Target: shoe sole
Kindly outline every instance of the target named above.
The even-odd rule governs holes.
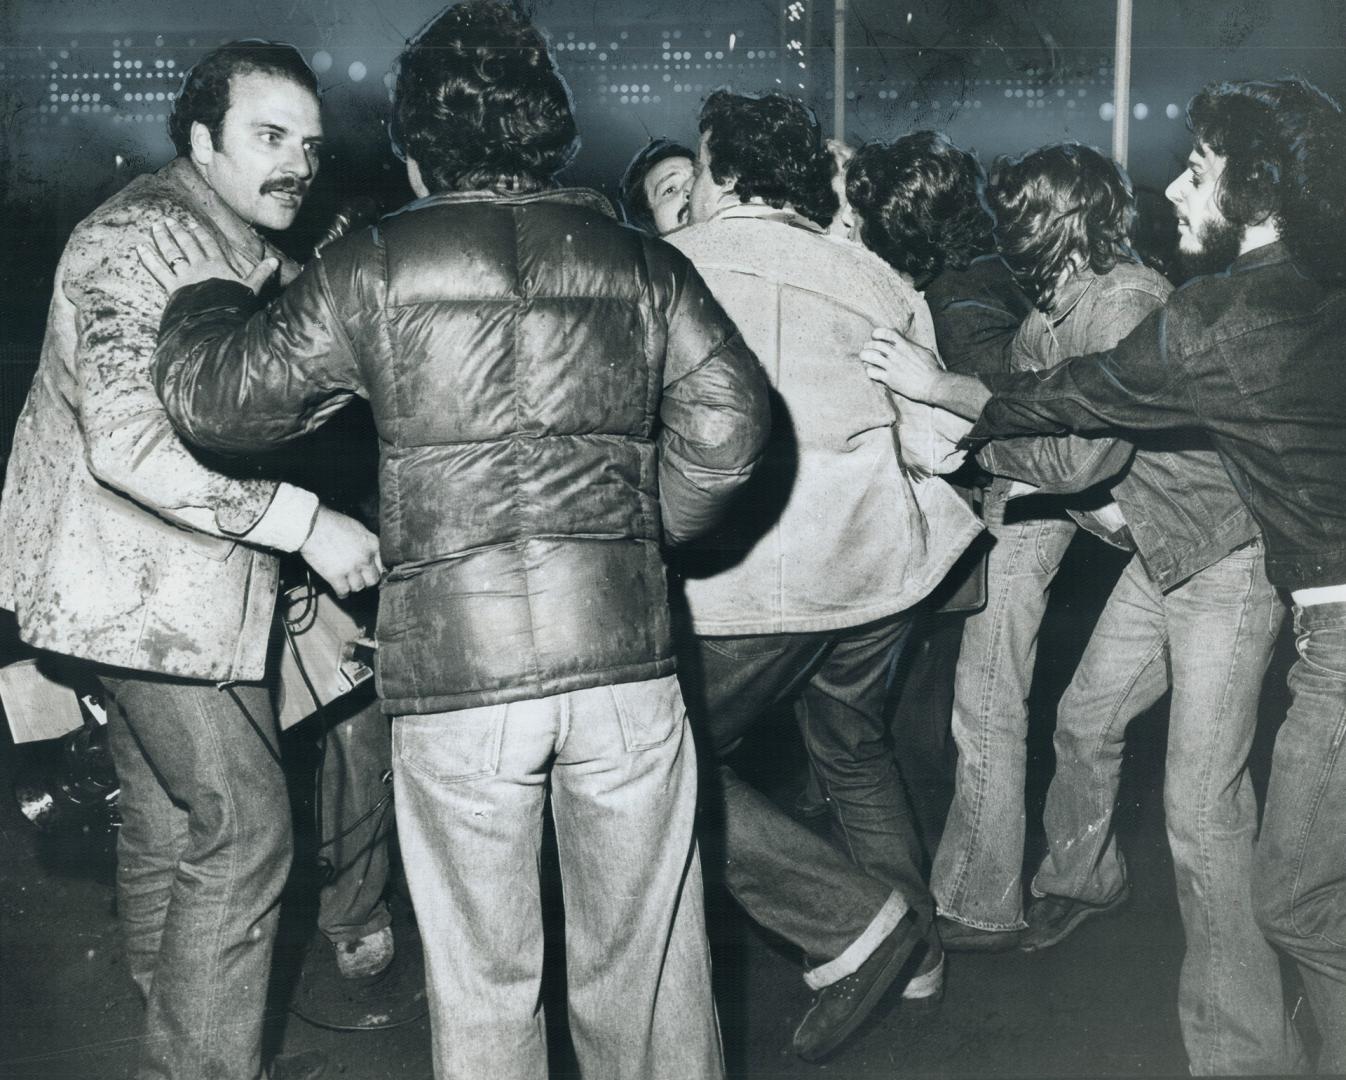
[[[906,940],[896,948],[893,954],[880,970],[879,974],[845,1023],[840,1026],[826,1042],[806,1052],[795,1051],[805,1061],[816,1062],[826,1057],[839,1047],[867,1018],[883,995],[896,979],[913,950],[921,942],[913,926],[906,929]]]
[[[1011,951],[1020,947],[1021,931],[1006,931],[999,934],[989,934],[984,937],[970,938],[947,937],[940,935],[945,953],[998,953]],[[1004,940],[997,940],[998,936]]]
[[[1129,896],[1125,896],[1109,904],[1093,907],[1082,907],[1049,938],[1036,940],[1021,941],[1019,948],[1025,952],[1041,951],[1059,944],[1084,922],[1090,919],[1118,913],[1127,903]]]

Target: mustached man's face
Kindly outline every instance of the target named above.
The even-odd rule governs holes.
[[[678,156],[665,159],[656,164],[643,179],[644,193],[651,209],[656,231],[659,236],[664,236],[687,224],[689,194],[693,175],[693,163],[690,158]]]
[[[212,145],[209,133],[201,123],[192,125],[192,157],[205,180],[227,205],[248,223],[280,231],[292,225],[318,169],[322,132],[318,99],[307,89],[287,78],[259,72],[251,72],[230,77],[230,106],[225,115],[218,146]]]
[[[1189,155],[1186,169],[1166,188],[1165,195],[1176,209],[1179,234],[1179,251],[1184,268],[1189,274],[1208,273],[1223,270],[1238,256],[1244,229],[1230,222],[1220,209],[1218,197],[1227,159],[1200,143]]]

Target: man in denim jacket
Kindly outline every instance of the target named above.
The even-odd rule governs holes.
[[[1106,482],[1124,525],[1104,529],[1104,537],[1136,551],[1099,618],[1076,673],[1059,703],[1055,735],[1056,767],[1044,814],[1049,852],[1036,877],[1021,946],[1030,951],[1058,943],[1082,921],[1124,904],[1129,891],[1126,868],[1111,828],[1126,726],[1172,688],[1164,791],[1167,825],[1186,940],[1179,990],[1179,1013],[1194,1073],[1293,1072],[1302,1062],[1298,1041],[1283,1008],[1277,959],[1255,924],[1249,903],[1257,807],[1247,769],[1262,681],[1284,612],[1265,574],[1259,530],[1206,436],[1189,434],[1161,441],[1057,436],[989,444],[978,457],[984,467],[1049,492],[1073,492]],[[1017,369],[1041,369],[1114,343],[1166,300],[1172,289],[1155,271],[1125,260],[1104,276],[1085,266],[1070,270],[1056,289],[1051,315],[1035,311],[1020,328],[1015,347],[1030,355]],[[1129,188],[1119,167],[1084,147],[1071,150],[1090,169],[1115,176],[1114,200],[1129,218]],[[1002,212],[999,230],[1008,244],[1023,240],[1027,256],[1040,249],[1022,217]]]
[[[1264,536],[1268,579],[1293,599],[1300,657],[1289,677],[1293,701],[1277,739],[1254,867],[1251,903],[1264,934],[1296,962],[1323,1043],[1317,1069],[1327,1073],[1346,1071],[1346,851],[1341,838],[1346,805],[1346,503],[1340,479],[1346,471],[1346,382],[1340,372],[1340,344],[1346,333],[1346,126],[1336,103],[1300,78],[1207,86],[1188,107],[1195,144],[1186,169],[1167,191],[1179,214],[1181,250],[1199,274],[1114,349],[1075,358],[1043,374],[969,380],[939,372],[921,349],[899,342],[875,349],[881,379],[895,391],[979,417],[974,440],[1040,433],[1199,428],[1206,432]]]

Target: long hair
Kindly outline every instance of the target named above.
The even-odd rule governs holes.
[[[569,89],[557,71],[542,34],[511,6],[496,0],[465,0],[434,17],[415,37],[398,59],[390,135],[395,153],[415,160],[431,192],[493,188],[527,191],[547,186],[579,148]]]
[[[944,134],[921,130],[888,144],[867,143],[858,150],[846,169],[846,193],[860,226],[860,238],[865,245],[899,271],[907,273],[921,289],[946,269],[964,270],[976,257],[993,252],[992,220],[983,200],[985,173],[975,156],[957,147]]]
[[[1300,269],[1326,283],[1346,282],[1346,125],[1339,104],[1301,77],[1293,76],[1274,80],[1216,83],[1203,88],[1188,105],[1187,122],[1196,142],[1225,158],[1216,205],[1231,223],[1245,227],[1271,218]]]
[[[699,131],[708,137],[711,174],[718,184],[734,179],[733,193],[744,202],[757,197],[776,209],[789,204],[801,214],[826,227],[840,207],[831,183],[835,168],[832,155],[823,144],[821,128],[814,113],[800,99],[774,90],[755,98],[719,88],[708,97],[700,114]]]
[[[1122,167],[1096,149],[1072,143],[1062,143],[1037,150],[1016,159],[1000,158],[993,165],[986,195],[995,220],[995,236],[1002,256],[1037,307],[1050,310],[1059,281],[1075,261],[1085,263],[1097,274],[1107,273],[1120,261],[1139,261],[1131,248],[1129,239],[1135,216],[1135,196],[1128,176]]]
[[[168,131],[178,156],[190,155],[190,136],[192,123],[201,122],[211,134],[212,145],[219,147],[224,118],[231,104],[230,83],[233,76],[259,73],[288,79],[318,97],[318,80],[299,52],[291,45],[258,39],[246,39],[226,43],[203,56],[185,75],[168,121]]]

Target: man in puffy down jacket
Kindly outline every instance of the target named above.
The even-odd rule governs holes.
[[[565,889],[568,1009],[575,1049],[586,1076],[713,1077],[722,1073],[693,826],[697,774],[674,662],[661,546],[705,531],[751,472],[769,429],[766,383],[758,363],[688,261],[672,248],[617,223],[598,194],[549,186],[577,142],[567,93],[540,35],[502,3],[470,0],[437,16],[401,55],[391,128],[419,201],[322,251],[277,302],[256,314],[253,293],[235,282],[213,280],[176,294],[164,319],[156,375],[165,406],[188,438],[221,452],[276,446],[318,425],[355,393],[369,398],[381,442],[381,545],[386,567],[378,624],[380,692],[393,719],[398,831],[427,955],[437,1076],[505,1078],[546,1075],[546,1048],[541,1007],[542,926],[537,877],[544,805],[549,788]],[[187,235],[181,242],[196,266],[154,264],[168,287],[230,273]]]

